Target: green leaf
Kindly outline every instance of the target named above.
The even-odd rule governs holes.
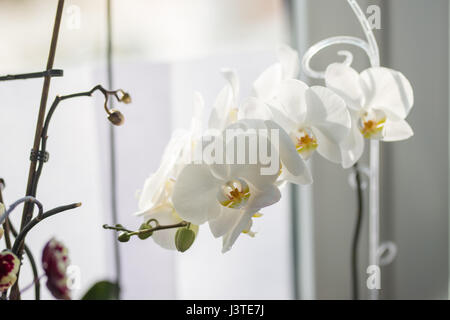
[[[107,281],[99,281],[92,286],[83,297],[81,300],[119,300],[119,292],[120,290],[118,284]]]

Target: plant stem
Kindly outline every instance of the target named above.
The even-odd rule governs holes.
[[[103,228],[113,230],[127,232],[130,236],[143,234],[160,230],[164,230],[168,229],[185,227],[190,225],[190,223],[185,221],[183,221],[176,224],[168,225],[160,225],[158,224],[157,226],[145,229],[143,229],[136,231],[132,231],[122,227],[103,225]]]
[[[47,144],[48,134],[47,136],[49,127],[52,117],[60,102],[66,100],[79,97],[90,97],[96,91],[100,91],[104,95],[105,99],[105,107],[109,95],[114,95],[119,101],[120,97],[116,93],[122,90],[111,91],[107,90],[100,85],[98,85],[91,89],[92,90],[72,94],[61,96],[56,96],[46,116],[41,135],[40,150],[41,153],[45,153]],[[41,159],[34,175],[32,191],[33,194],[36,194],[38,184],[43,168],[45,162]]]
[[[31,251],[28,246],[24,242],[24,249],[31,266],[33,274],[35,290],[35,300],[40,300],[40,281],[38,281],[39,278],[37,266],[35,260]],[[9,223],[11,229],[11,233],[12,233],[14,237],[17,237],[18,233],[12,223],[11,223],[8,218],[7,220]]]
[[[20,232],[16,238],[14,244],[12,248],[12,252],[18,255],[19,251],[28,232],[41,221],[56,214],[81,206],[81,203],[75,203],[67,205],[60,206],[43,213],[42,215],[39,215],[30,221]]]
[[[152,232],[156,231],[161,230],[176,228],[184,227],[188,226],[189,223],[185,221],[183,221],[181,222],[176,224],[168,225],[159,225],[155,227],[152,228],[139,230],[134,232],[130,233],[130,235],[137,235],[146,233],[151,231]]]
[[[63,70],[55,69],[57,70],[53,69],[49,70],[41,72],[37,72],[21,74],[10,75],[2,76],[0,77],[0,81],[20,80],[27,79],[36,78],[40,78],[48,76],[57,77],[63,76]]]
[[[50,87],[51,75],[46,75],[44,80],[38,116],[35,133],[33,147],[32,151],[37,152],[39,148],[42,128],[44,120],[49,89]],[[57,43],[61,22],[64,4],[64,0],[58,0],[58,2],[49,53],[46,69],[48,71],[53,69],[54,60],[55,56]],[[30,163],[26,193],[27,196],[33,195],[34,176],[36,168],[37,160],[33,158]],[[20,231],[22,231],[30,220],[32,219],[33,211],[33,205],[25,204],[22,216]],[[18,287],[18,278],[11,291],[10,298],[14,300],[20,300],[20,291]],[[22,244],[18,251],[18,257],[21,259],[23,248]],[[17,276],[19,279],[20,268]]]
[[[10,229],[10,227],[9,221],[7,218],[3,224],[4,234],[6,248],[9,250],[11,249]],[[3,178],[2,180],[1,178],[0,189],[0,203],[4,205],[4,202],[2,192],[2,186],[4,186]]]
[[[363,194],[362,189],[361,176],[360,171],[358,167],[358,163],[354,164],[353,168],[355,175],[356,188],[357,202],[357,207],[355,227],[353,237],[352,244],[351,261],[352,283],[352,300],[359,300],[359,294],[358,271],[358,250],[359,236],[361,231],[363,212]]]
[[[11,249],[10,229],[9,221],[7,218],[3,224],[4,234],[6,248],[9,250]],[[0,187],[0,204],[1,202],[4,206],[4,202],[2,194],[2,187],[4,186],[4,182],[2,178],[1,180]],[[6,291],[1,295],[1,299],[4,300],[6,299]]]

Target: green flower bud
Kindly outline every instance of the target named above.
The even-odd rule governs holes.
[[[121,242],[128,242],[130,240],[130,236],[127,232],[123,232],[119,235],[118,240]]]
[[[179,228],[176,233],[175,238],[175,244],[178,251],[183,252],[184,252],[190,248],[194,241],[196,236],[195,232],[193,230],[186,228]]]
[[[152,236],[153,232],[154,231],[150,231],[146,232],[138,234],[139,239],[144,240]],[[151,226],[145,223],[142,223],[139,229],[139,230],[143,230],[151,228]]]

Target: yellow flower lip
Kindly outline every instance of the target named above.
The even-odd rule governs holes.
[[[291,135],[291,136],[294,141],[297,152],[305,159],[308,159],[318,146],[318,145],[317,141],[314,135],[310,130],[302,129],[298,129],[297,131],[292,134]]]
[[[241,208],[246,205],[250,196],[250,189],[248,185],[244,180],[240,179],[235,179],[229,181],[223,185],[218,195],[218,199],[221,205],[230,208],[237,209]]]
[[[386,117],[384,115],[383,117],[378,119],[375,117],[369,117],[368,113],[365,113],[365,114],[361,116],[360,121],[359,128],[360,126],[360,131],[364,138],[368,139],[375,138],[381,138],[383,129],[384,129],[384,125],[386,121]]]

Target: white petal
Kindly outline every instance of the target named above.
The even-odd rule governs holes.
[[[282,67],[280,63],[277,63],[272,65],[264,71],[262,73],[256,80],[253,84],[253,92],[256,97],[263,100],[263,101],[267,102],[274,98],[278,94],[279,86],[282,80]]]
[[[248,204],[245,208],[245,212],[253,214],[257,212],[262,208],[269,206],[277,202],[281,199],[281,195],[280,191],[277,186],[271,185],[267,185],[264,189],[260,190],[254,195],[250,196]]]
[[[352,116],[352,127],[349,135],[340,143],[341,150],[342,164],[343,168],[348,168],[352,166],[359,160],[363,153],[364,149],[364,139],[358,127],[357,120],[356,111]]]
[[[222,253],[229,251],[239,236],[242,232],[244,230],[247,228],[251,220],[253,214],[248,213],[246,214],[242,214],[233,227],[231,231],[226,234],[223,238],[223,244]]]
[[[288,116],[284,110],[280,107],[276,107],[276,105],[269,105],[269,109],[272,115],[271,119],[281,127],[288,133],[292,131],[297,129],[298,125],[298,123],[292,119],[288,117]]]
[[[244,102],[239,109],[239,113],[238,120],[247,119],[261,119],[266,120],[272,118],[272,114],[267,104],[263,103],[262,100],[252,97]]]
[[[349,133],[351,126],[351,120],[349,112],[343,99],[331,90],[327,88],[319,86],[315,86],[310,88],[306,93],[307,105],[308,103],[307,121],[308,125],[315,127],[320,130],[323,135],[326,136],[329,141],[337,144],[346,138]]]
[[[220,214],[220,205],[217,199],[217,193],[222,182],[213,176],[208,166],[199,164],[188,164],[181,172],[176,181],[172,198],[173,204],[179,216],[185,220],[193,223],[199,225],[207,221],[216,217]]]
[[[333,63],[328,66],[325,73],[325,78],[326,86],[334,91],[342,97],[350,107],[356,109],[360,109],[364,101],[364,93],[361,87],[360,77],[357,71],[350,67],[344,64],[340,63]]]
[[[413,136],[413,130],[405,120],[395,121],[389,120],[389,119],[385,122],[384,127],[383,134],[384,138],[381,140],[386,141],[398,141],[407,139]]]
[[[162,225],[167,225],[176,224],[182,221],[182,220],[175,212],[172,207],[167,206],[149,215],[145,215],[145,220],[151,219],[151,218],[155,219]],[[174,228],[170,229],[155,231],[151,237],[157,244],[166,249],[172,250],[176,250],[175,241],[175,235],[178,230]]]
[[[191,125],[191,133],[193,138],[198,138],[201,136],[202,130],[203,115],[204,105],[204,101],[202,96],[199,92],[195,92],[194,94],[193,103],[193,115]]]
[[[268,129],[279,129],[279,142],[273,142],[278,149],[280,155],[280,159],[283,165],[282,172],[288,171],[292,176],[288,176],[291,182],[295,183],[308,184],[312,182],[311,174],[304,160],[298,153],[291,139],[288,135],[278,124],[273,121],[265,121],[266,125]]]
[[[286,182],[290,182],[294,184],[307,185],[311,184],[313,183],[313,179],[310,171],[307,167],[306,170],[304,174],[295,176],[296,175],[291,174],[287,169],[282,169],[282,172],[277,183],[278,187],[282,187],[285,183]]]
[[[272,144],[267,136],[267,128],[264,120],[250,119],[241,120],[227,127],[224,132],[228,135],[229,130],[241,129],[242,133],[233,132],[233,138],[226,136],[227,142],[226,151],[227,155],[227,159],[231,160],[230,171],[228,179],[242,178],[254,185],[257,188],[262,188],[269,184],[273,184],[278,175],[280,164],[278,151],[274,145],[274,153],[267,157],[268,163],[262,163],[261,155],[263,152],[259,145],[266,143],[267,147],[266,152],[271,150]],[[236,164],[237,154],[246,155],[245,164]],[[246,141],[242,139],[251,135],[257,139],[248,139],[254,143],[241,144],[239,141]],[[255,161],[253,164],[249,163],[251,153]],[[261,132],[261,129],[266,130]]]
[[[237,224],[243,213],[242,210],[237,209],[233,209],[225,207],[222,207],[222,211],[220,215],[215,219],[209,221],[209,226],[212,233],[215,238],[222,236],[231,231],[236,224]]]
[[[319,130],[315,128],[313,128],[314,135],[316,136],[318,146],[317,147],[317,152],[322,156],[328,160],[335,163],[341,163],[342,160],[341,155],[341,150],[340,145],[332,141],[324,134]]]
[[[139,210],[146,210],[158,204],[158,201],[161,199],[165,184],[167,180],[170,176],[181,153],[187,142],[189,137],[189,133],[183,130],[176,130],[173,134],[163,153],[161,164],[157,171],[153,174],[145,181],[143,189],[140,195],[138,204]]]
[[[282,68],[282,76],[283,80],[288,79],[293,79],[297,78],[300,70],[300,66],[298,52],[287,45],[283,45],[278,48],[278,58],[281,64]]]
[[[229,69],[223,69],[222,72],[223,75],[227,81],[227,83],[224,87],[219,93],[213,105],[213,109],[211,112],[208,122],[208,128],[217,130],[221,131],[229,124],[233,122],[232,109],[237,108],[237,98],[239,91],[239,81],[236,74],[233,70]]]
[[[308,90],[308,86],[304,82],[293,79],[289,79],[291,80],[286,80],[281,83],[280,90],[277,100],[281,105],[289,117],[298,123],[302,123],[304,121],[307,111],[306,98],[305,94]]]
[[[261,174],[262,165],[257,165],[245,164],[241,165],[237,164],[233,164],[229,166],[231,170],[229,180],[232,180],[237,178],[241,178],[245,180],[245,181],[249,183],[258,190],[265,190],[266,186],[274,184],[278,176],[279,169],[280,167],[274,170],[274,174]]]
[[[394,114],[400,119],[404,119],[408,114],[412,107],[414,102],[413,91],[410,83],[402,73],[391,69],[380,67],[370,68],[363,71],[360,76],[363,89],[365,91],[366,101],[366,107],[371,107],[377,109],[383,109],[385,112]]]
[[[236,72],[234,70],[225,68],[221,70],[221,71],[223,75],[228,82],[232,90],[233,96],[233,101],[236,102],[238,98],[239,94],[239,79]]]

